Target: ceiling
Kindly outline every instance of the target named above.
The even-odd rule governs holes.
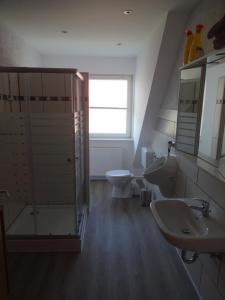
[[[163,16],[167,11],[174,10],[191,10],[199,0],[91,0],[41,0],[37,1],[33,0],[0,0],[0,21],[20,36],[24,38],[28,43],[42,53],[50,54],[73,55],[78,55],[125,56],[136,56],[148,38],[149,34],[159,18]],[[133,14],[128,15],[124,15],[123,11],[129,9],[133,10]],[[68,31],[68,33],[62,33],[62,29]],[[121,42],[123,45],[116,45]]]

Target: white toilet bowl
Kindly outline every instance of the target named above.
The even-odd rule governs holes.
[[[127,198],[131,197],[131,181],[133,178],[133,174],[128,170],[113,170],[105,172],[105,175],[107,179],[112,185],[112,197],[115,198]]]

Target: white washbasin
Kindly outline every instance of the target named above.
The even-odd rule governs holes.
[[[151,210],[154,218],[160,230],[168,242],[181,249],[199,252],[204,252],[208,253],[213,252],[225,252],[225,226],[221,224],[213,217],[203,217],[202,215],[196,214],[194,210],[182,199],[171,199],[167,200],[163,200],[153,201],[151,204]]]
[[[150,166],[150,167],[145,170],[144,174],[144,178],[150,183],[158,186],[162,195],[165,197],[170,197],[173,195],[175,186],[175,181],[177,169],[177,166],[176,157],[171,155],[169,156],[163,156],[155,160]]]
[[[150,174],[154,172],[155,172],[160,169],[165,165],[166,161],[166,157],[165,156],[161,156],[163,157],[158,158],[154,161],[151,164],[145,171],[144,174]]]

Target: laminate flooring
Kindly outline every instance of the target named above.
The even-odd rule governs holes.
[[[88,219],[83,250],[81,254],[67,253],[18,253],[9,255],[10,300],[143,300],[198,300],[197,295],[174,248],[164,240],[155,224],[149,208],[142,206],[138,198],[124,199],[114,199],[110,198],[111,188],[107,182],[101,181],[91,182],[91,209]]]

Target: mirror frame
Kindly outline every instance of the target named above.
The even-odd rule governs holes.
[[[176,141],[176,150],[180,151],[196,156],[198,155],[199,142],[200,134],[201,121],[202,109],[204,90],[205,79],[206,73],[206,58],[202,59],[200,59],[197,61],[193,63],[187,65],[181,68],[180,69],[180,80],[178,98],[178,107],[177,120]],[[199,93],[199,100],[197,104],[197,112],[196,125],[194,139],[194,148],[193,152],[186,151],[178,148],[177,142],[178,140],[178,132],[179,116],[180,108],[181,82],[181,72],[185,70],[193,69],[197,69],[195,68],[201,68],[200,86]]]

